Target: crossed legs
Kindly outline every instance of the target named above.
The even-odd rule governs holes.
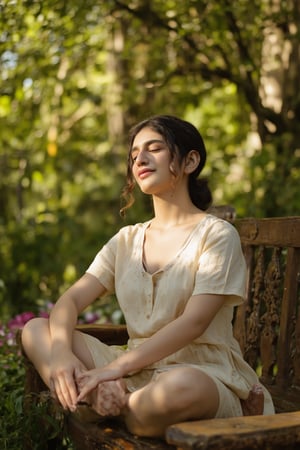
[[[142,436],[161,436],[169,425],[179,422],[195,419],[206,419],[215,417],[219,404],[219,395],[217,387],[211,378],[203,372],[194,368],[184,367],[163,372],[156,377],[155,381],[151,382],[141,389],[131,393],[125,392],[125,385],[119,383],[114,388],[114,382],[110,382],[109,389],[115,395],[121,395],[124,400],[124,406],[120,412],[128,428],[132,433]],[[33,363],[46,384],[50,387],[50,373],[49,368],[51,345],[51,337],[49,331],[47,319],[34,319],[26,324],[22,334],[22,341],[26,354]],[[94,363],[89,350],[81,333],[75,331],[73,337],[73,352],[88,370],[94,368]],[[263,393],[258,389],[253,389],[249,396],[249,400],[242,403],[242,407],[245,415],[259,414],[263,413]],[[94,409],[101,409],[102,398],[100,389],[96,389],[91,396],[91,402]]]

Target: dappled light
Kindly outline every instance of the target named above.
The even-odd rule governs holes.
[[[203,175],[208,178],[216,205],[233,205],[237,217],[295,216],[300,210],[300,106],[299,91],[300,51],[299,26],[300,4],[299,0],[247,0],[233,3],[229,0],[150,1],[141,0],[96,2],[89,0],[79,0],[75,2],[16,1],[0,0],[0,319],[0,350],[5,329],[13,327],[12,319],[22,321],[27,313],[37,316],[55,302],[59,295],[83,274],[102,245],[124,224],[146,221],[152,214],[151,200],[137,192],[135,202],[124,220],[120,217],[120,196],[126,178],[128,129],[136,122],[153,114],[174,114],[191,122],[200,130],[206,144],[208,157]],[[109,298],[90,311],[90,321],[122,321],[122,316],[114,298]],[[18,379],[17,365],[13,357],[14,376]]]

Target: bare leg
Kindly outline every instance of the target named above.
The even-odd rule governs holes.
[[[124,420],[130,432],[141,436],[162,436],[169,425],[180,422],[189,420],[206,419],[215,417],[219,404],[219,396],[217,388],[211,378],[204,373],[196,369],[185,368],[183,369],[175,369],[161,374],[156,381],[150,383],[143,388],[131,394],[127,394],[127,405],[123,412]],[[242,402],[243,415],[256,415],[263,414],[264,402],[264,397],[262,387],[258,384],[251,389],[248,399]]]
[[[51,344],[51,338],[47,319],[41,318],[36,318],[28,321],[22,332],[22,345],[28,357],[32,362],[36,368],[46,385],[49,386],[50,382],[49,364],[50,360]],[[73,352],[77,357],[85,366],[88,370],[94,368],[93,360],[88,348],[80,332],[74,331],[73,338]]]
[[[130,394],[127,394],[127,404],[122,413],[126,424],[129,430],[134,434],[142,436],[162,436],[169,425],[186,420],[211,418],[215,417],[219,404],[219,396],[217,388],[212,379],[204,373],[196,369],[190,368],[180,368],[164,372],[158,376],[156,380],[150,383],[143,388]]]
[[[247,399],[245,400],[241,400],[241,404],[244,416],[261,415],[263,414],[264,408],[264,396],[262,387],[258,384],[257,384],[252,387],[252,388]]]

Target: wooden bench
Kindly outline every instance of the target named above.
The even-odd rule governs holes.
[[[241,219],[234,221],[240,236],[248,268],[247,302],[237,308],[233,325],[235,335],[241,346],[245,358],[259,374],[262,382],[269,390],[273,398],[277,414],[270,416],[256,416],[186,422],[171,426],[167,429],[164,440],[139,438],[129,433],[118,419],[101,421],[91,424],[84,423],[75,415],[69,414],[65,421],[69,436],[78,450],[108,449],[208,449],[212,450],[237,449],[284,449],[295,450],[300,447],[300,260],[300,217],[263,219]],[[110,344],[124,344],[127,339],[126,326],[84,326],[78,327],[84,332],[89,333]],[[45,389],[32,365],[27,360],[27,375],[26,392],[36,392]]]

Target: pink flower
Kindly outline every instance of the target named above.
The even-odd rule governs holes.
[[[17,315],[9,321],[7,325],[10,330],[21,328],[30,320],[36,316],[31,312],[25,312]]]
[[[101,317],[95,312],[88,312],[90,311],[83,313],[83,319],[85,323],[90,324],[94,323]]]

